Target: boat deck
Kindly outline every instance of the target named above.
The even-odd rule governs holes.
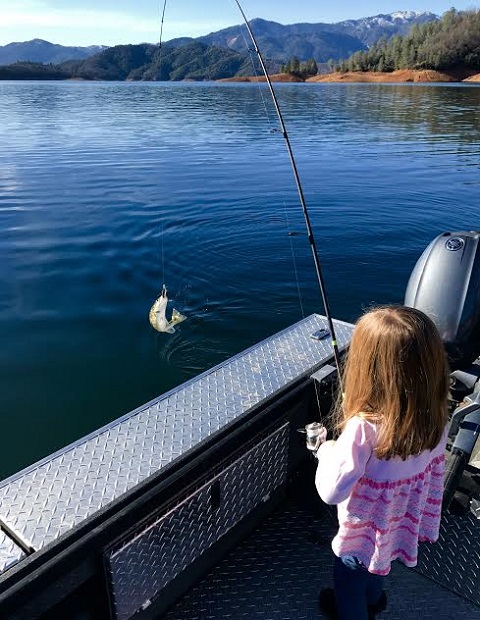
[[[315,460],[308,455],[297,429],[330,409],[333,386],[328,380],[332,351],[330,341],[311,339],[312,332],[327,325],[324,317],[314,314],[14,476],[0,484],[0,617],[10,620],[71,618],[128,620],[135,617],[177,619],[284,620],[322,617],[317,607],[318,590],[331,585],[332,559],[330,545],[335,529],[335,512],[323,504],[313,488]],[[445,517],[439,543],[422,547],[418,569],[414,570],[395,565],[388,580],[389,607],[383,618],[423,618],[480,620],[480,519],[470,509]],[[350,340],[353,325],[335,320],[339,349],[344,351]],[[480,496],[480,470],[468,473],[468,482],[474,485],[463,497]],[[310,378],[324,376],[323,386]]]
[[[309,337],[311,333],[327,326],[326,319],[319,315],[312,315],[152,401],[0,483],[0,575],[20,562],[29,554],[41,550],[65,536],[142,483],[243,416],[256,406],[292,384],[332,357],[331,339],[316,341]],[[337,340],[341,351],[348,345],[353,325],[336,320]]]
[[[318,609],[317,599],[320,588],[332,586],[332,553],[330,545],[336,526],[335,512],[327,507],[312,510],[290,499],[283,505],[219,564],[173,608],[161,617],[165,620],[215,620],[219,619],[240,620],[317,620],[324,617]],[[480,601],[478,589],[480,538],[480,522],[469,513],[461,517],[450,515],[444,522],[440,541],[434,545],[423,545],[418,569],[409,569],[395,561],[386,583],[388,609],[378,616],[383,620],[447,620],[480,620]]]

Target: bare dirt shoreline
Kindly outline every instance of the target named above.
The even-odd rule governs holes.
[[[452,71],[446,72],[441,72],[430,70],[399,70],[387,73],[377,72],[358,72],[334,73],[315,76],[306,80],[306,82],[345,83],[413,83],[452,82],[480,82],[480,75],[464,69],[460,69]],[[303,80],[294,76],[287,74],[274,74],[270,76],[272,81],[277,82],[303,82]],[[218,81],[225,82],[265,82],[265,76],[251,76],[253,77],[232,78],[224,79]]]

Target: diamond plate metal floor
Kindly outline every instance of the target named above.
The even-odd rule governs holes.
[[[220,620],[319,620],[323,617],[317,606],[317,596],[320,588],[332,586],[332,556],[330,542],[335,531],[335,517],[333,511],[326,511],[322,517],[289,503],[273,515],[218,565],[172,609],[161,617],[165,620]],[[378,617],[382,620],[480,620],[480,608],[435,582],[397,562],[387,579],[388,609]]]

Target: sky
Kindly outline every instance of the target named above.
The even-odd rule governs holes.
[[[111,45],[147,42],[158,43],[164,0],[0,0],[0,45],[38,38],[63,45]],[[480,0],[469,1],[409,0],[383,1],[365,0],[361,3],[348,0],[341,2],[308,0],[240,0],[248,19],[259,17],[284,24],[304,22],[335,22],[403,10],[426,10],[440,15],[453,6],[458,10],[480,7]],[[167,0],[163,31],[163,41],[182,36],[200,36],[241,22],[241,16],[234,0]]]

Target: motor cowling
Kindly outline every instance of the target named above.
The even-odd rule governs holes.
[[[407,286],[404,305],[416,308],[426,313],[436,324],[446,348],[451,370],[468,367],[480,354],[480,232],[476,231],[445,232],[433,240],[422,254],[412,272]]]

